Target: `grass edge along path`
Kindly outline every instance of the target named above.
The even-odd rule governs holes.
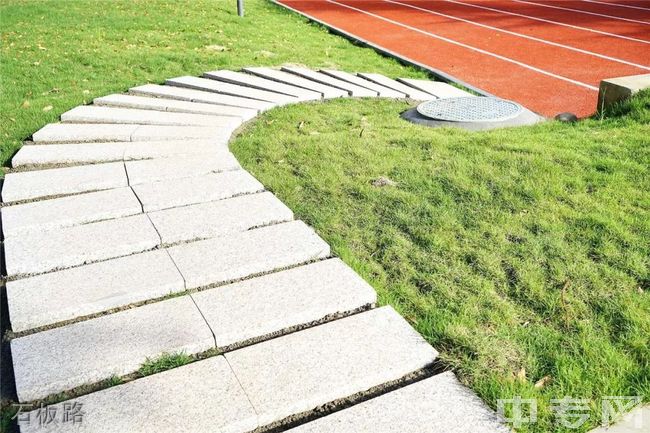
[[[335,253],[376,288],[381,304],[392,304],[441,354],[443,360],[494,409],[499,398],[538,398],[538,422],[518,429],[527,432],[584,432],[600,423],[602,399],[607,396],[638,396],[650,400],[650,349],[646,343],[650,330],[649,266],[650,248],[650,172],[650,92],[646,92],[605,117],[572,124],[553,122],[529,127],[477,133],[451,129],[428,129],[406,123],[397,114],[408,107],[405,102],[344,100],[278,109],[263,115],[230,144],[241,163],[327,241]],[[552,411],[552,400],[567,397],[587,400],[589,420],[576,430],[562,425]],[[377,182],[383,176],[396,184]]]

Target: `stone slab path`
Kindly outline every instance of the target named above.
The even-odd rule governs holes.
[[[61,123],[44,126],[16,154],[2,189],[2,215],[7,277],[7,298],[12,334],[10,342],[17,398],[22,403],[37,403],[47,398],[54,410],[83,406],[83,422],[38,425],[36,412],[29,413],[32,423],[20,425],[22,432],[248,432],[272,428],[302,432],[508,431],[473,393],[459,383],[451,372],[436,375],[437,352],[391,307],[376,308],[375,290],[340,260],[331,256],[330,246],[250,174],[243,170],[226,145],[235,129],[264,110],[291,103],[343,97],[382,97],[431,99],[458,95],[460,91],[446,84],[326,70],[289,67],[206,72],[203,77],[170,78],[165,85],[148,84],[96,99],[93,105],[77,107],[63,114]],[[191,363],[142,378],[141,365],[177,353],[194,357]],[[122,385],[105,388],[106,379],[128,378]],[[349,408],[327,415],[345,402]]]

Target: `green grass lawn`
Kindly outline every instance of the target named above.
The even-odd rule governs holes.
[[[551,123],[525,128],[479,133],[425,128],[402,121],[398,114],[409,106],[404,101],[344,100],[277,108],[248,126],[231,145],[241,162],[333,246],[332,250],[377,288],[381,303],[394,305],[441,353],[441,359],[494,408],[498,398],[539,397],[539,423],[521,428],[521,432],[584,431],[598,423],[600,398],[610,395],[638,395],[650,400],[650,270],[650,94],[645,94],[610,118],[589,120],[574,125]],[[182,4],[159,1],[8,1],[0,6],[1,56],[0,68],[1,156],[4,166],[26,137],[73,107],[103,95],[123,91],[132,86],[212,69],[289,63],[378,72],[391,76],[425,77],[423,73],[359,47],[265,1],[246,0],[247,18],[239,20],[232,1],[193,1]],[[549,400],[566,396],[592,399],[591,420],[579,430],[568,430],[554,423]],[[372,182],[383,176],[397,183],[392,186],[374,187]],[[543,387],[534,384],[548,376]]]
[[[381,303],[394,305],[441,354],[442,360],[494,408],[499,397],[539,398],[539,423],[521,431],[583,431],[599,422],[601,397],[639,395],[650,399],[650,280],[649,276],[650,236],[650,91],[620,111],[628,113],[608,120],[589,120],[573,125],[554,122],[531,127],[479,133],[448,129],[429,129],[404,122],[397,114],[409,107],[405,102],[344,100],[283,108],[267,113],[230,144],[241,163],[332,245],[334,251],[377,288]],[[550,413],[550,400],[567,396],[592,399],[591,422],[576,430],[562,429]],[[375,187],[372,182],[383,176],[397,183],[393,186]],[[547,376],[551,379],[544,386],[534,385]]]

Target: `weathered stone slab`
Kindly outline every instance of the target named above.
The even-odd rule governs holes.
[[[147,160],[129,161],[125,163],[130,185],[134,185],[151,182],[201,176],[210,173],[214,173],[239,169],[240,165],[234,156],[224,147],[220,147],[214,154],[195,156],[186,156],[178,158],[163,158]]]
[[[265,78],[283,83],[292,85],[320,93],[325,98],[335,98],[348,96],[348,92],[344,90],[322,84],[281,70],[263,67],[249,67],[242,70],[259,76]]]
[[[470,390],[462,385],[451,372],[445,372],[361,403],[290,430],[291,433],[354,433],[363,432],[386,433],[402,432],[415,433],[445,432],[464,433],[509,433],[510,429],[497,421],[496,415]]]
[[[369,285],[339,259],[331,259],[299,267],[192,294],[194,300],[214,333],[218,347],[222,348],[250,341],[298,326],[305,325],[330,317],[335,317],[376,303],[376,293]]]
[[[236,234],[172,247],[168,251],[185,279],[187,288],[194,288],[227,282],[327,257],[330,253],[329,246],[310,228],[301,221],[293,221]]]
[[[650,74],[643,74],[639,75],[621,77],[602,80],[599,88],[598,109],[607,108],[618,102],[628,99],[635,94],[644,89],[650,88]]]
[[[103,221],[46,232],[35,232],[5,239],[6,264],[7,276],[41,273],[144,251],[156,247],[160,242],[160,238],[146,215],[136,215],[127,217]]]
[[[76,164],[109,162],[122,160],[126,143],[121,142],[117,143],[95,143],[71,144],[23,145],[12,159],[12,166],[15,167]]]
[[[397,81],[401,82],[411,87],[433,95],[438,98],[462,97],[477,96],[470,93],[443,82],[440,82],[425,80],[402,78],[398,78]]]
[[[3,230],[5,238],[23,235],[33,232],[38,232],[63,228],[103,220],[133,215],[143,212],[140,203],[130,188],[124,187],[54,199],[28,203],[11,206],[6,206],[1,209]]]
[[[125,148],[123,159],[126,161],[133,160],[165,158],[179,157],[195,155],[215,154],[224,148],[223,143],[219,143],[213,140],[191,140],[147,141],[129,143]]]
[[[99,106],[119,107],[124,108],[153,110],[182,113],[190,113],[208,115],[227,116],[236,117],[242,120],[249,120],[256,116],[258,111],[254,109],[202,103],[152,97],[148,97],[123,94],[116,94],[98,98],[93,101],[94,105]]]
[[[62,114],[60,119],[65,123],[106,123],[129,124],[152,125],[189,126],[210,126],[232,128],[239,126],[242,120],[228,116],[214,116],[198,114],[165,112],[161,111],[111,107],[86,105],[76,107]]]
[[[223,200],[180,207],[150,213],[149,216],[164,244],[177,243],[175,242],[212,238],[238,232],[242,232],[252,228],[289,221],[293,219],[293,213],[279,200],[270,191],[257,194],[251,194]]]
[[[181,206],[219,200],[245,194],[256,193],[264,190],[263,185],[247,172],[243,170],[235,170],[226,172],[210,174],[198,177],[141,184],[132,187],[142,204],[145,212],[149,212]]]
[[[116,376],[120,376],[136,371],[147,358],[155,358],[165,353],[181,353],[194,354],[214,347],[214,338],[191,298],[183,296],[68,325],[11,340],[11,348],[15,374],[17,395],[20,401],[30,401]]]
[[[184,290],[184,281],[166,251],[162,250],[156,250],[33,277],[7,282],[7,298],[12,330],[19,332],[105,311],[130,304],[160,297],[176,292]]]
[[[131,136],[139,126],[136,125],[100,124],[71,124],[56,123],[47,125],[32,135],[32,139],[35,144],[56,143],[95,142],[126,142],[131,140]]]
[[[374,97],[379,96],[377,92],[333,77],[329,75],[311,70],[307,68],[297,67],[281,67],[282,70],[313,81],[330,86],[345,90],[353,97]]]
[[[128,92],[138,95],[150,96],[169,99],[194,102],[254,109],[261,111],[267,110],[275,106],[276,104],[264,101],[209,92],[180,87],[156,85],[154,84],[149,84],[132,88]]]
[[[225,355],[257,413],[260,425],[265,425],[377,386],[396,380],[430,365],[437,356],[437,352],[397,313],[390,307],[383,307],[261,343],[232,352]]]
[[[344,71],[329,69],[321,69],[320,72],[341,80],[346,81],[361,87],[376,91],[380,97],[397,98],[407,98],[406,94],[381,85]]]
[[[188,76],[179,77],[166,80],[167,85],[187,88],[218,93],[235,96],[261,100],[263,101],[275,103],[280,105],[290,103],[299,102],[299,99],[294,97],[267,91],[252,88],[208,79]]]
[[[70,164],[89,164],[118,161],[176,157],[203,154],[214,153],[223,149],[223,145],[212,140],[188,140],[126,142],[50,144],[42,145],[24,145],[13,158],[11,163],[14,167],[63,165]]]
[[[192,139],[207,139],[218,140],[226,144],[234,128],[203,126],[185,126],[151,125],[107,124],[64,123],[57,124],[50,124],[33,134],[34,144],[60,143],[108,142],[149,141]]]
[[[317,100],[322,98],[321,92],[316,92],[271,80],[259,77],[254,75],[238,72],[226,70],[217,70],[204,73],[204,77],[239,85],[291,96],[303,100]]]
[[[650,429],[650,404],[646,404],[643,406],[638,406],[626,413],[619,419],[612,419],[609,426],[601,425],[601,426],[589,431],[588,433],[647,433]],[[607,403],[609,403],[616,409],[616,403],[612,401]],[[616,414],[610,414],[615,417]],[[632,402],[626,401],[627,404]],[[626,402],[624,400],[619,403]]]
[[[417,100],[430,100],[435,98],[430,94],[406,85],[383,75],[375,73],[358,73],[357,75],[365,79],[405,94],[410,98]]]
[[[8,202],[48,197],[52,196],[123,187],[128,185],[123,163],[114,163],[100,164],[89,166],[69,167],[44,170],[12,173],[6,174],[2,191],[2,198],[4,202]]]
[[[154,141],[177,140],[188,140],[192,139],[211,140],[217,143],[226,144],[235,128],[199,126],[180,126],[158,125],[140,125],[133,133],[131,137],[131,141]]]
[[[81,422],[75,424],[69,423],[50,424],[40,427],[37,421],[38,415],[37,409],[29,413],[32,423],[21,428],[22,433],[134,433],[138,432],[175,433],[183,432],[200,433],[216,432],[227,433],[245,433],[254,430],[257,426],[256,415],[240,385],[223,357],[218,356],[170,370],[52,406],[57,414],[62,414],[66,404],[82,409],[85,413]]]

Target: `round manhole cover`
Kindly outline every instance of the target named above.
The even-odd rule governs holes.
[[[458,122],[491,122],[508,120],[515,117],[520,114],[522,110],[522,106],[514,102],[492,97],[456,97],[450,98],[439,99],[423,102],[417,106],[417,111],[422,115],[431,119]]]

